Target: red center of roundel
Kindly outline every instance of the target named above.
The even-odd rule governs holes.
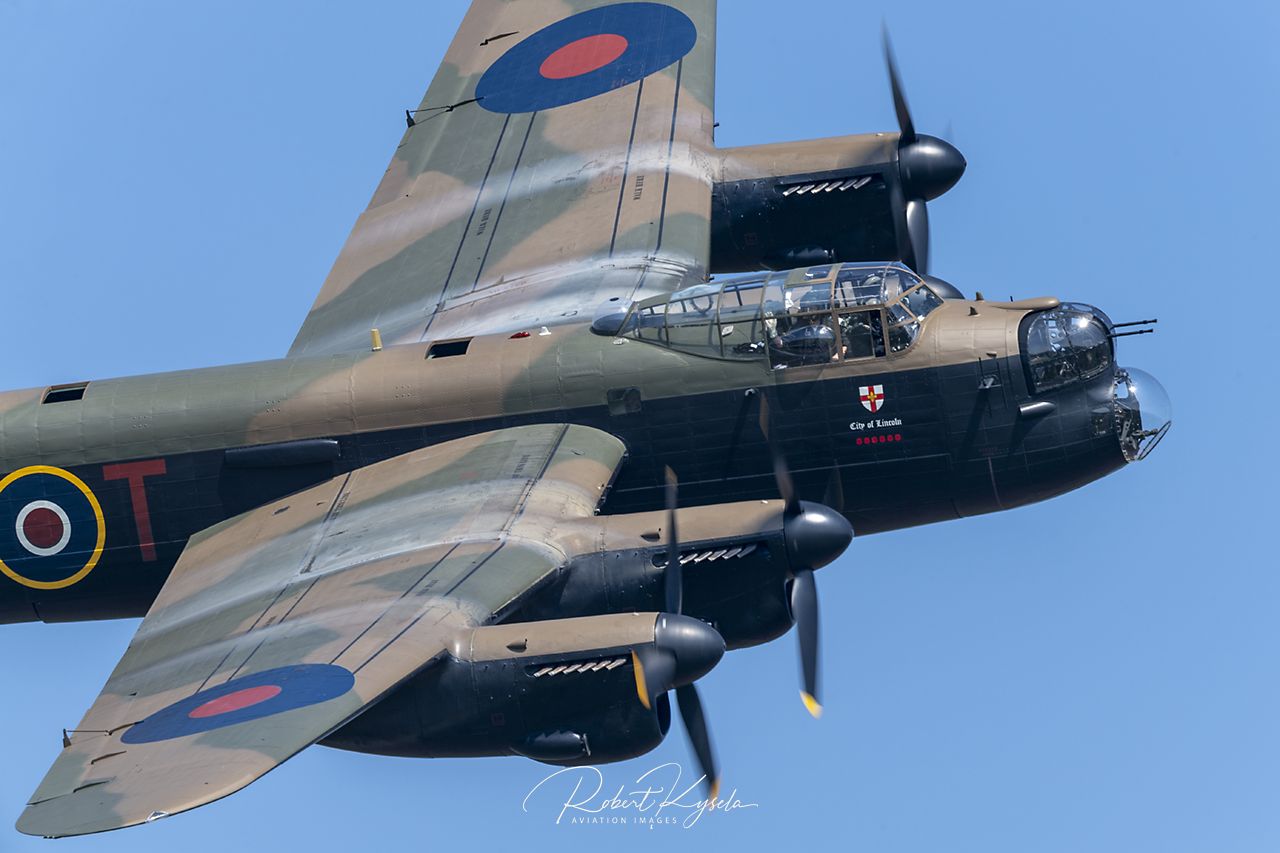
[[[281,687],[274,685],[263,685],[230,693],[207,702],[189,712],[188,717],[192,719],[201,719],[229,713],[262,703],[279,695],[282,691]]]
[[[541,65],[539,71],[542,77],[554,80],[564,79],[584,75],[597,70],[619,58],[627,50],[628,40],[621,35],[607,33],[582,38],[564,45],[546,58]]]
[[[39,507],[27,514],[22,523],[23,533],[30,544],[37,548],[51,548],[58,544],[63,534],[63,523],[57,514],[49,508]]]

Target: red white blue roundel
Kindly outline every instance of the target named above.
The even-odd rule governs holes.
[[[354,675],[343,667],[329,664],[301,664],[278,668],[231,680],[221,685],[203,690],[163,709],[128,729],[120,739],[127,744],[150,743],[203,733],[321,703],[342,696],[351,690],[355,682]]]
[[[92,571],[102,555],[105,541],[105,523],[101,507],[96,497],[86,484],[71,472],[51,466],[31,466],[14,472],[0,480],[0,573],[27,587],[48,590],[68,587],[83,579]]]
[[[599,7],[565,18],[546,27],[515,45],[488,68],[475,87],[479,106],[496,113],[526,113],[558,107],[600,95],[643,79],[684,57],[697,41],[697,28],[683,12],[666,5],[650,2],[628,2]]]

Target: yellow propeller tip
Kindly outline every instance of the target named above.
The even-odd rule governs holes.
[[[642,665],[636,653],[632,650],[631,655],[637,692],[640,701],[644,708],[651,710],[645,678]]]
[[[811,695],[807,692],[801,691],[802,701],[805,707],[812,717],[817,718],[821,716],[823,708],[821,704]]]

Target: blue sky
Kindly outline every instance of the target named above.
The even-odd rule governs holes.
[[[941,134],[950,122],[970,169],[956,189],[932,205],[934,272],[989,297],[1052,295],[1098,304],[1118,320],[1160,317],[1160,333],[1120,342],[1121,362],[1156,373],[1175,399],[1175,428],[1148,462],[1050,503],[1003,514],[866,538],[818,576],[824,611],[826,716],[810,721],[797,698],[794,638],[729,656],[702,684],[728,787],[759,807],[706,818],[693,829],[557,826],[550,800],[521,809],[523,797],[550,769],[522,759],[405,761],[313,749],[227,801],[151,826],[58,846],[93,851],[322,849],[532,844],[539,849],[640,849],[826,842],[883,853],[890,851],[1274,851],[1280,843],[1280,667],[1276,613],[1280,587],[1272,547],[1277,410],[1270,300],[1280,136],[1276,5],[1237,0],[1215,3],[873,3],[724,0],[719,34],[718,143],[729,146],[895,128],[878,42],[881,19],[890,23],[918,129]],[[0,316],[4,317],[0,388],[275,357],[283,353],[402,132],[401,110],[417,103],[465,8],[465,2],[272,3],[0,0]],[[0,852],[45,849],[8,829],[57,752],[59,729],[78,720],[126,645],[136,622],[0,627],[4,749],[0,751]],[[603,771],[612,788],[686,752],[678,731],[654,754]]]

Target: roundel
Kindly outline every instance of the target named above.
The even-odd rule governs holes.
[[[354,674],[342,667],[330,664],[301,664],[268,670],[232,680],[218,686],[200,691],[153,714],[127,730],[120,739],[127,744],[150,743],[203,733],[321,703],[346,694],[355,684]]]
[[[628,2],[599,7],[565,18],[546,27],[515,45],[488,68],[477,83],[476,96],[481,107],[496,113],[524,113],[553,108],[584,100],[639,81],[679,60],[692,49],[697,39],[697,28],[683,12],[666,5],[650,2]]]
[[[0,572],[22,585],[37,589],[59,589],[73,585],[89,574],[102,556],[106,533],[102,509],[96,497],[86,484],[72,473],[56,467],[33,466],[18,470],[0,480]]]

